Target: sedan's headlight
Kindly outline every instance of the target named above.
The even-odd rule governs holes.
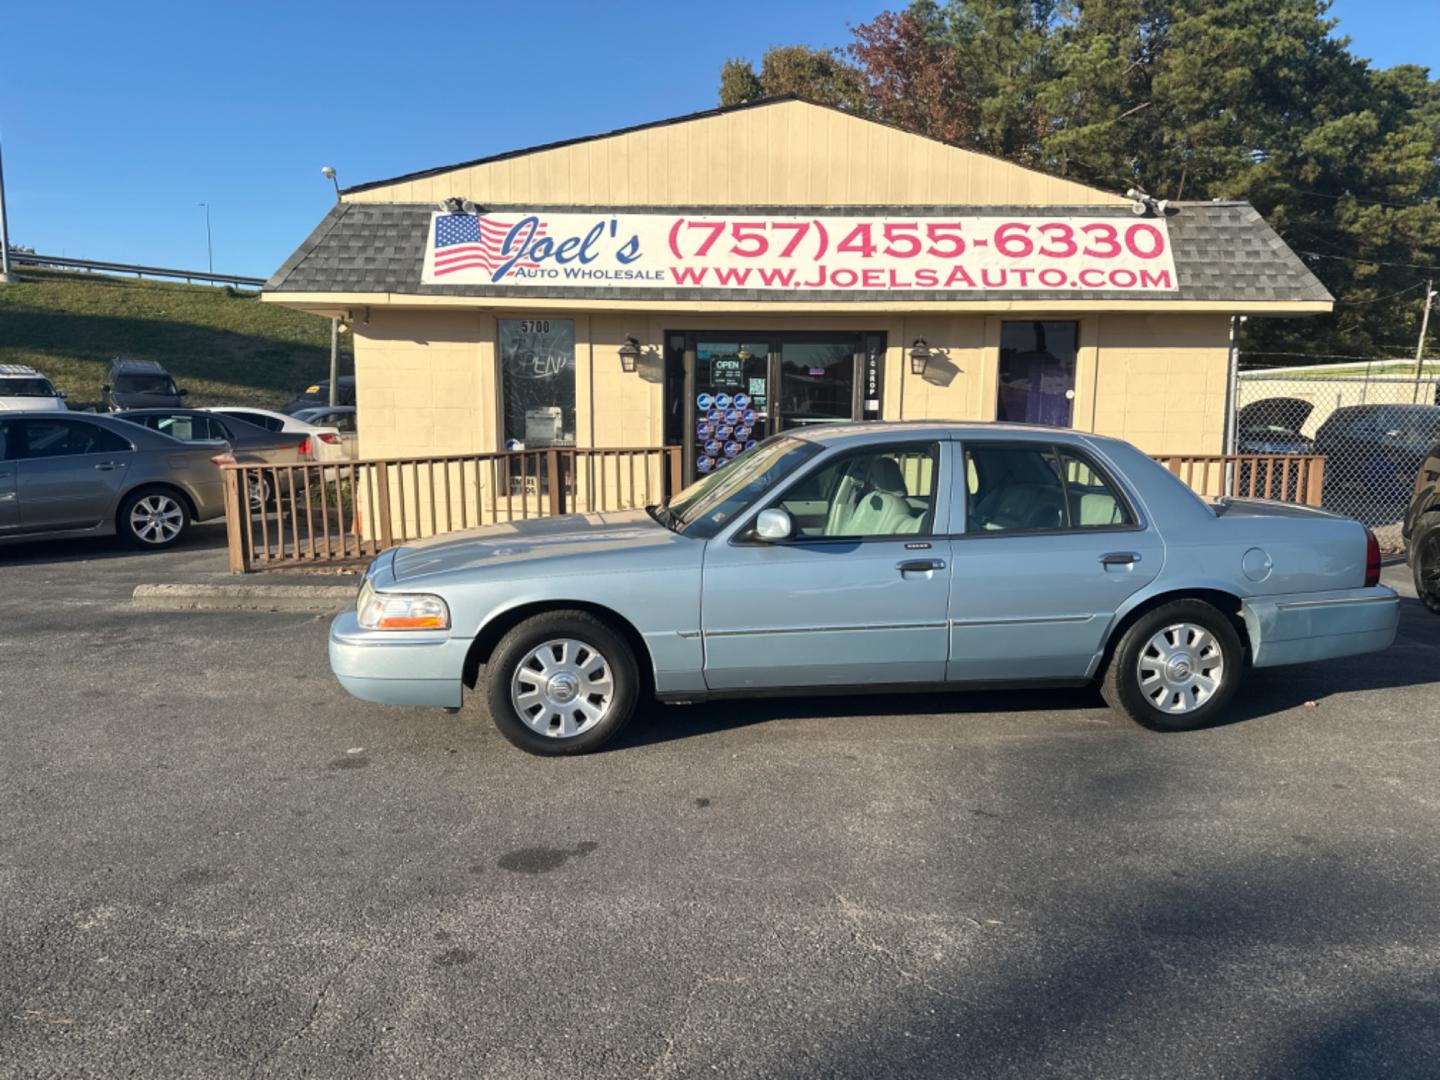
[[[441,630],[450,628],[449,608],[442,598],[432,595],[387,593],[375,592],[366,581],[357,600],[358,623],[362,628],[370,630]]]

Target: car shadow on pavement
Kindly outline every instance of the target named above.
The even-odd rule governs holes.
[[[227,542],[225,522],[221,520],[194,524],[179,541],[159,551],[147,551],[126,546],[114,536],[102,536],[73,539],[7,543],[0,546],[0,566],[22,566],[154,556],[183,552],[225,551]]]
[[[718,733],[773,721],[821,719],[908,717],[919,715],[952,716],[1007,713],[1104,711],[1106,705],[1094,687],[1069,688],[1029,688],[935,692],[894,692],[867,694],[847,689],[844,693],[819,693],[807,695],[724,699],[692,705],[667,706],[652,702],[613,744],[600,752],[612,752]]]

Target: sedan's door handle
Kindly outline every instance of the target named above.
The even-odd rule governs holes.
[[[1112,552],[1101,555],[1099,561],[1105,566],[1113,566],[1130,565],[1141,561],[1141,555],[1136,552]]]
[[[903,561],[896,565],[901,574],[916,572],[925,572],[945,569],[945,561],[938,559],[921,559]]]
[[[111,461],[97,463],[94,467],[97,470],[104,471],[108,471],[124,467],[123,463]]]

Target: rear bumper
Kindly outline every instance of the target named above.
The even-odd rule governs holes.
[[[1386,586],[1368,588],[1250,598],[1243,603],[1242,612],[1249,634],[1254,667],[1265,667],[1308,662],[1387,649],[1395,638],[1399,615],[1399,596]]]
[[[392,705],[456,708],[462,704],[462,675],[470,643],[467,639],[395,632],[373,632],[359,628],[354,611],[342,613],[332,622],[329,637],[329,666],[342,686],[352,695],[363,700]]]

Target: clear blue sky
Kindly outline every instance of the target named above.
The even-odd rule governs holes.
[[[201,269],[206,262],[203,200],[211,205],[216,270],[265,277],[297,246],[334,199],[319,167],[333,163],[345,185],[707,108],[715,105],[719,67],[728,55],[758,57],[769,44],[841,45],[849,41],[848,26],[885,9],[884,0],[731,0],[722,3],[660,2],[349,3],[268,2],[247,3],[31,0],[0,8],[0,117],[12,242],[53,254]],[[1357,52],[1381,66],[1416,62],[1440,70],[1440,11],[1435,0],[1337,0],[1334,10]]]

